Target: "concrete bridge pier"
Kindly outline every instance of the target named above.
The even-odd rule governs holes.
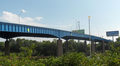
[[[84,44],[84,50],[86,54],[87,52],[87,43],[85,39]]]
[[[68,40],[67,38],[65,45],[65,53],[67,53],[69,49],[68,46],[69,42],[68,44]]]
[[[58,39],[60,40],[57,40],[57,54],[58,58],[60,55],[61,57],[63,53],[63,49],[62,40]]]
[[[96,41],[94,45],[95,51],[96,52],[97,52],[96,43]]]
[[[95,48],[94,41],[93,39],[91,42],[91,52],[95,52]]]
[[[103,40],[102,42],[102,51],[104,54],[105,50],[105,44]]]
[[[9,41],[10,40],[6,39],[5,44],[5,55],[10,55],[10,48]]]

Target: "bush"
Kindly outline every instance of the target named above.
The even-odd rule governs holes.
[[[22,57],[19,59],[14,58],[10,59],[8,58],[10,57],[5,56],[1,56],[0,59],[0,66],[120,66],[120,54],[119,50],[120,51],[119,47],[117,48],[112,47],[112,50],[108,51],[104,53],[96,54],[95,53],[91,55],[91,57],[84,56],[86,55],[83,53],[72,52],[70,53],[64,54],[60,57],[55,57],[51,56],[51,57],[47,59],[48,58],[42,59],[37,59],[39,60],[33,59],[28,58],[30,57]],[[13,52],[12,56],[16,56],[15,52],[14,54]],[[23,48],[21,49],[28,50],[28,47],[27,49]],[[20,53],[24,55],[26,53]]]

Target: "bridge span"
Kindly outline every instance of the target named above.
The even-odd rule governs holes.
[[[85,34],[81,34],[73,32],[62,30],[55,29],[42,27],[33,26],[20,24],[9,23],[5,22],[0,22],[0,37],[6,39],[5,44],[5,55],[10,55],[9,39],[10,38],[22,36],[37,37],[47,37],[54,38],[58,38],[57,42],[57,46],[58,50],[57,49],[58,53],[57,51],[57,56],[61,56],[63,53],[63,49],[61,37],[62,38],[66,40],[65,50],[67,53],[68,49],[68,43],[69,45],[68,40],[71,39],[85,40],[85,52],[87,52],[86,41],[89,40],[89,35]],[[91,35],[90,34],[91,40],[91,48],[92,46],[91,51],[94,52],[95,50],[95,46],[97,45],[93,43],[98,42],[102,42],[103,46],[102,45],[103,49],[102,49],[104,53],[105,51],[105,43],[111,42],[111,40],[109,40],[99,37]]]

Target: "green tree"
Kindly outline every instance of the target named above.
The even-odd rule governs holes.
[[[4,47],[4,42],[0,42],[0,51],[3,51],[5,46]]]
[[[33,53],[33,49],[37,47],[37,45],[33,44],[32,44],[30,48],[28,47],[20,47],[19,50],[21,51],[20,56],[27,57],[31,57],[32,53]]]
[[[16,52],[16,46],[15,45],[16,41],[13,39],[9,39],[10,45],[10,52]]]
[[[17,52],[20,52],[19,48],[22,47],[23,42],[22,41],[20,38],[17,38],[15,45],[15,48]]]
[[[116,41],[119,42],[120,42],[120,37],[116,38]]]

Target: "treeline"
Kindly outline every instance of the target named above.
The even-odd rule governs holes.
[[[31,46],[31,45],[35,44],[37,47],[33,50],[33,54],[31,55],[38,55],[38,54],[46,56],[52,55],[53,56],[57,56],[57,39],[53,39],[53,40],[51,43],[49,40],[45,41],[40,41],[40,42],[33,40],[29,40],[22,38],[24,39],[17,38],[16,40],[12,39],[9,39],[10,45],[10,52],[13,53],[20,53],[20,48],[22,47],[26,47],[30,48]],[[80,52],[84,52],[84,43],[80,42],[80,43],[77,42],[72,39],[68,41],[69,43],[69,52],[73,52],[76,51]],[[4,52],[4,44],[5,46],[4,42],[0,42],[0,51]],[[63,53],[65,53],[65,42],[63,42]]]
[[[13,39],[9,39],[10,45],[10,52],[13,53],[20,53],[20,48],[22,47],[26,47],[30,48],[34,43],[36,46],[37,47],[33,49],[33,53],[32,54],[33,56],[41,54],[40,55],[48,56],[52,55],[53,56],[57,56],[57,39],[53,39],[53,40],[51,43],[49,40],[45,41],[38,41],[40,42],[33,40],[29,40],[22,38],[24,39],[17,38],[16,40]],[[77,52],[75,51],[80,52],[85,52],[84,49],[84,42],[80,42],[80,43],[77,42],[72,39],[71,39],[67,42],[69,43],[68,48],[69,46],[69,52]],[[120,37],[116,39],[118,40],[117,41],[113,43],[111,41],[110,43],[105,45],[105,49],[107,50],[111,49],[110,45],[113,45],[115,47],[120,47]],[[99,42],[96,46],[98,52],[102,51],[102,44],[100,43]],[[4,42],[0,42],[0,51],[4,52],[4,46],[5,48],[4,44],[5,46]],[[89,54],[90,49],[89,51],[90,46],[91,45],[87,44],[87,51]],[[63,53],[65,53],[65,42],[63,42]]]

